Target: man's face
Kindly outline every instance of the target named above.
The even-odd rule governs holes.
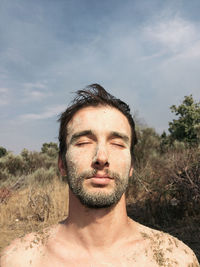
[[[106,106],[99,106],[95,107],[87,107],[80,110],[74,115],[68,125],[66,164],[66,171],[68,183],[71,190],[79,199],[83,204],[91,208],[102,208],[109,207],[118,202],[125,191],[127,187],[129,177],[132,173],[130,148],[131,138],[131,129],[127,119],[120,111],[114,108]]]

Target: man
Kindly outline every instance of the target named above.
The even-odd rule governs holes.
[[[136,137],[134,123],[129,108],[125,103],[109,94],[98,84],[94,84],[85,90],[78,91],[74,103],[60,116],[60,126],[59,139],[60,143],[59,166],[61,174],[67,181],[69,185],[69,215],[65,221],[44,231],[42,235],[30,234],[22,240],[16,240],[4,251],[1,262],[2,267],[40,266],[45,267],[61,267],[65,266],[98,267],[108,266],[123,267],[137,266],[142,267],[169,266],[194,267],[199,265],[194,253],[182,242],[171,236],[144,226],[128,218],[126,211],[125,198],[125,191],[127,187],[129,178],[133,171],[133,149],[136,142]]]

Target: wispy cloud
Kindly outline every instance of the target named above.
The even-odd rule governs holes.
[[[90,83],[97,82],[101,84],[112,94],[120,98],[129,104],[134,113],[135,108],[149,125],[158,129],[167,129],[170,114],[169,107],[181,100],[183,96],[191,93],[195,96],[199,96],[200,20],[196,5],[193,1],[161,1],[157,0],[145,1],[126,1],[126,5],[119,0],[104,1],[53,1],[47,6],[44,1],[35,0],[20,0],[21,4],[8,1],[3,1],[0,12],[0,22],[7,27],[1,27],[0,72],[1,85],[0,92],[0,100],[1,114],[7,115],[1,116],[5,134],[0,131],[0,139],[11,147],[17,143],[22,147],[30,145],[30,137],[25,141],[25,136],[30,136],[34,139],[32,148],[37,144],[43,129],[50,138],[56,134],[55,116],[65,109],[71,98],[70,92],[77,90]],[[16,142],[13,138],[13,131],[18,132],[18,136],[21,141]],[[9,119],[14,121],[12,131],[9,127]]]
[[[41,101],[48,98],[48,97],[52,96],[52,93],[47,90],[43,91],[37,90],[25,90],[23,99],[20,100],[23,102],[28,102]]]
[[[0,94],[6,94],[10,91],[9,90],[8,88],[0,88]]]
[[[38,91],[35,90],[30,92],[30,97],[34,99],[40,99],[45,97],[45,93]]]
[[[22,100],[23,102],[40,101],[50,96],[52,96],[52,94],[49,90],[46,84],[46,82],[36,82],[34,83],[24,83],[23,86],[24,87],[23,92],[24,96]]]
[[[34,83],[24,83],[24,87],[29,89],[33,89],[37,88],[38,89],[42,89],[46,88],[46,84],[41,82],[36,82]]]
[[[0,106],[4,106],[9,104],[10,101],[9,96],[9,89],[7,88],[0,88]]]
[[[196,41],[198,35],[198,31],[193,23],[176,16],[176,17],[165,20],[152,25],[150,25],[144,28],[144,32],[147,36],[150,39],[154,42],[161,45],[166,48],[171,52],[175,53],[180,52]]]
[[[46,110],[41,113],[30,113],[24,114],[19,117],[21,119],[19,120],[25,121],[36,120],[40,120],[50,118],[56,116],[57,116],[63,111],[67,108],[66,107],[65,105],[58,105],[54,106],[46,108]]]

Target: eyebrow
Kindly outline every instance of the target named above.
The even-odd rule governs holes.
[[[85,136],[91,136],[95,134],[90,130],[83,130],[85,131],[81,131],[74,134],[72,136],[69,143],[72,144],[76,142],[80,137]]]
[[[85,131],[81,131],[74,134],[72,136],[69,143],[72,144],[76,142],[80,137],[85,136],[95,136],[94,132],[90,130],[83,130]],[[119,132],[113,131],[109,134],[109,138],[111,139],[115,138],[119,138],[123,140],[126,144],[129,144],[130,140],[128,136]]]
[[[114,131],[110,133],[110,138],[119,138],[123,140],[126,144],[129,144],[130,140],[128,136],[124,134]]]

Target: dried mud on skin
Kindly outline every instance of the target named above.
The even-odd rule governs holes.
[[[45,230],[41,230],[35,233],[34,236],[33,240],[31,240],[29,245],[26,248],[26,249],[33,248],[34,245],[45,245],[47,242],[50,236],[49,229],[43,229]],[[23,242],[23,237],[22,240]]]
[[[145,256],[150,258],[151,258],[151,262],[156,266],[163,267],[178,267],[180,266],[178,262],[173,258],[175,257],[166,257],[166,251],[172,254],[174,249],[179,247],[179,241],[175,238],[169,235],[167,241],[164,237],[165,233],[161,232],[156,234],[153,230],[148,234],[144,232],[141,232],[141,236],[146,240],[150,240],[150,246],[145,251]],[[45,246],[47,243],[49,239],[53,234],[54,231],[51,231],[51,227],[50,229],[49,227],[34,233],[30,240],[29,240],[25,237],[21,237],[20,240],[23,244],[23,242],[27,243],[28,242],[28,245],[24,247],[26,250],[31,249],[38,246]],[[200,267],[200,266],[194,257],[193,263],[188,264],[188,267]],[[184,253],[188,254],[187,250],[183,249]],[[149,253],[153,253],[153,257],[151,256],[149,257]],[[30,259],[30,265],[32,265],[32,261]],[[17,246],[13,250],[17,250]],[[42,255],[42,251],[41,249],[41,253]]]
[[[167,241],[164,237],[165,233],[161,232],[162,233],[156,233],[153,231],[151,231],[151,234],[146,234],[148,233],[141,232],[141,234],[144,239],[148,239],[150,242],[150,246],[148,250],[145,250],[145,256],[148,257],[148,251],[152,251],[153,253],[153,259],[155,263],[155,266],[164,267],[172,267],[179,266],[178,262],[172,257],[166,257],[166,251],[170,252],[168,253],[173,253],[173,251],[174,247],[178,248],[179,246],[179,242],[176,238],[169,235]],[[34,234],[34,237],[29,246],[27,246],[27,249],[31,248],[35,245],[45,245],[52,234],[49,229],[48,227],[47,229],[41,230]],[[188,264],[188,267],[200,267],[200,266],[194,257],[193,263]],[[188,254],[187,250],[183,249],[184,253]],[[166,247],[166,242],[167,242],[167,246]]]
[[[155,262],[157,266],[164,267],[172,267],[179,266],[178,262],[175,259],[171,258],[165,256],[166,253],[164,252],[168,251],[169,253],[173,253],[174,246],[178,248],[178,241],[176,238],[169,236],[167,242],[167,247],[165,248],[163,248],[164,243],[166,242],[163,237],[164,235],[164,233],[154,233],[152,230],[151,232],[152,234],[151,235],[143,232],[141,232],[141,234],[144,239],[148,239],[150,242],[150,251],[154,252],[153,253],[153,259]],[[195,258],[192,264],[191,262],[188,266],[189,267],[200,267],[200,266],[196,260]],[[146,249],[145,253],[146,257],[148,256],[148,252]],[[189,253],[184,249],[183,250],[185,254],[187,254]]]

